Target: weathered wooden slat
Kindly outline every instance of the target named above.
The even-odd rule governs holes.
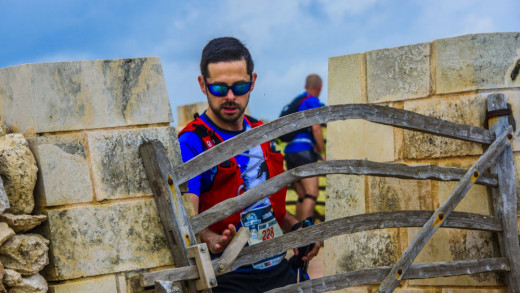
[[[250,233],[248,229],[240,228],[237,234],[225,250],[221,257],[211,262],[211,265],[216,276],[229,272],[232,265],[239,253],[244,247],[250,237]],[[196,265],[187,266],[153,272],[149,272],[140,274],[140,282],[141,286],[146,287],[151,285],[160,280],[175,281],[200,279],[200,275]]]
[[[200,214],[195,216],[190,219],[194,232],[197,233],[212,224],[274,193],[289,184],[303,178],[329,174],[349,174],[364,175],[387,176],[410,179],[429,179],[453,181],[460,180],[467,170],[449,167],[442,167],[430,165],[412,166],[396,163],[382,163],[363,160],[339,160],[333,161],[319,162],[298,167],[283,173],[264,182],[253,189],[247,191],[239,197],[231,198],[216,205]],[[495,175],[486,174],[482,174],[478,179],[477,183],[489,186],[497,186],[497,180]]]
[[[187,266],[195,263],[189,258],[187,248],[196,244],[195,234],[192,229],[179,191],[172,178],[173,170],[171,163],[161,142],[157,141],[150,141],[142,144],[139,148],[140,153],[148,180],[151,188],[153,192],[155,201],[174,261],[177,266]],[[186,289],[190,292],[196,292],[196,290],[194,282],[188,282]]]
[[[491,172],[498,174],[499,187],[492,192],[494,204],[495,215],[501,220],[503,227],[503,232],[499,234],[499,239],[502,255],[508,258],[512,270],[506,274],[506,280],[510,292],[520,292],[520,249],[518,237],[517,218],[517,198],[515,184],[515,172],[513,164],[513,157],[511,145],[499,156],[496,164],[491,167]],[[503,109],[507,109],[507,105],[506,100],[503,94],[493,94],[488,96],[487,101],[488,111]],[[489,126],[491,131],[498,135],[505,131],[508,126],[508,119],[506,115],[501,117],[491,118],[489,121]]]
[[[398,285],[412,262],[435,232],[448,217],[462,199],[469,189],[477,180],[481,173],[488,168],[507,147],[511,145],[511,140],[507,138],[512,135],[512,127],[506,129],[488,149],[467,172],[460,181],[447,199],[421,229],[411,242],[400,258],[378,288],[378,292],[392,292]]]
[[[363,214],[340,218],[320,223],[304,229],[285,234],[280,237],[251,246],[244,247],[230,267],[225,266],[226,270],[219,270],[218,265],[223,262],[219,259],[212,261],[217,276],[241,266],[254,263],[273,255],[279,254],[295,247],[328,239],[335,236],[352,233],[376,229],[406,227],[422,227],[435,211],[393,211],[386,212]],[[443,227],[481,230],[490,231],[501,231],[501,227],[497,219],[491,216],[459,212],[453,212],[450,217],[442,225]],[[148,286],[156,280],[164,280],[175,281],[198,278],[198,273],[195,266],[191,266],[146,273],[141,274],[141,286]]]
[[[338,120],[362,119],[376,123],[395,126],[406,129],[415,130],[447,137],[469,141],[490,144],[494,141],[495,135],[486,129],[454,123],[444,120],[426,116],[409,111],[383,106],[363,104],[349,104],[347,105],[336,105],[317,108],[292,114],[255,128],[222,143],[199,155],[175,170],[175,178],[182,183],[230,158],[235,156],[255,146],[295,130],[310,126]]]
[[[500,272],[509,271],[508,263],[506,258],[489,258],[491,259],[457,261],[449,262],[424,263],[411,265],[407,273],[403,278],[406,279],[419,279],[454,276],[490,272]],[[290,285],[268,291],[268,293],[281,293],[304,292],[309,293],[320,292],[324,292],[357,286],[366,285],[379,282],[390,272],[391,267],[387,266],[359,271],[351,272],[310,280],[297,284]]]
[[[251,264],[266,258],[297,247],[331,238],[335,236],[376,229],[380,229],[406,227],[422,227],[435,211],[394,211],[392,212],[385,212],[364,214],[336,219],[320,223],[304,229],[285,234],[281,237],[267,241],[251,246],[245,247],[240,253],[237,259],[233,264],[232,269],[233,270],[243,265]],[[494,217],[468,213],[455,212],[441,225],[444,227],[480,230],[493,231],[501,231],[501,226]]]

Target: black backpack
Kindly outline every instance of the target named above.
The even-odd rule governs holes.
[[[299,107],[303,101],[312,96],[307,94],[303,94],[299,96],[298,96],[292,100],[289,104],[285,105],[279,117],[283,117],[290,114],[295,113],[297,112]],[[306,128],[300,129],[283,135],[278,138],[283,142],[289,142],[293,140],[296,136],[297,134],[301,133],[310,132],[312,128],[308,127]]]

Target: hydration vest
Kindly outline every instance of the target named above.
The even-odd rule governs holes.
[[[244,181],[242,177],[240,169],[234,157],[216,166],[218,167],[209,190],[200,194],[199,201],[199,211],[202,212],[225,200],[239,195],[244,192]],[[213,147],[224,140],[208,125],[198,116],[194,120],[187,125],[179,134],[179,138],[184,132],[193,132],[201,139],[204,151]],[[277,175],[283,173],[283,154],[271,150],[270,141],[260,144],[268,170],[268,179]],[[287,186],[269,196],[277,222],[281,226],[286,213],[285,199]],[[244,210],[241,210],[222,220],[210,226],[210,229],[219,234],[231,224],[238,226],[240,223],[240,213]],[[247,116],[243,116],[247,123],[253,128],[263,124],[262,122]]]

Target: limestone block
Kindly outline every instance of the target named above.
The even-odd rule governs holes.
[[[38,226],[46,220],[48,216],[42,215],[16,215],[5,213],[0,215],[0,220],[8,224],[10,228],[11,228],[16,232],[25,232],[30,230]]]
[[[346,121],[337,121],[328,123],[327,130],[327,152],[329,160],[352,159],[366,159],[381,162],[389,162],[394,161],[394,132],[392,127],[384,125],[377,124],[362,120],[350,120]]]
[[[15,286],[19,285],[22,281],[22,275],[19,273],[13,270],[9,269],[5,269],[5,273],[3,279],[3,283],[8,286]]]
[[[490,203],[491,199],[486,187],[481,185],[473,185],[455,209],[455,211],[466,212],[489,215],[492,214],[493,207]],[[447,200],[449,196],[456,186],[458,182],[439,182],[439,205],[440,205]]]
[[[439,94],[460,92],[478,89],[488,89],[514,87],[520,86],[520,77],[513,74],[514,71],[518,71],[520,64],[517,63],[520,57],[520,33],[517,32],[507,33],[477,34],[467,35],[451,38],[437,40],[433,42],[435,50],[436,68],[436,93]]]
[[[28,277],[22,278],[22,279],[21,283],[16,286],[10,288],[9,292],[12,293],[46,293],[48,290],[48,285],[45,279],[39,274],[35,274]]]
[[[182,105],[177,107],[177,129],[181,130],[190,122],[194,119],[194,115],[195,113],[202,114],[208,107],[208,102],[206,101],[202,101],[204,102],[200,102],[191,104]]]
[[[9,202],[9,200],[5,191],[5,190],[2,178],[0,176],[0,214],[1,214],[7,209],[10,207]]]
[[[5,190],[9,200],[10,207],[7,211],[18,214],[23,213],[29,214],[33,211],[34,205],[34,200],[33,193],[36,182],[38,169],[34,157],[29,148],[26,139],[20,134],[9,134],[4,136],[0,137],[0,174],[2,177]]]
[[[100,293],[113,293],[117,292],[126,293],[126,291],[117,290],[116,279],[114,275],[109,275],[107,276],[102,276],[97,278],[75,281],[61,284],[51,285],[50,288],[51,292],[58,293],[68,293],[72,292],[77,293],[89,293],[93,292]]]
[[[483,127],[486,109],[485,98],[479,95],[465,95],[461,96],[435,98],[419,101],[406,101],[404,105],[404,109],[428,116],[442,119],[457,123],[479,127]],[[483,153],[481,144],[446,138],[435,135],[431,135],[416,131],[404,130],[404,157],[408,159],[417,159],[480,155]]]
[[[145,199],[63,209],[54,209],[47,211],[48,219],[43,225],[48,227],[45,232],[51,241],[49,254],[51,265],[47,266],[42,274],[49,280],[64,280],[82,277],[99,275],[131,270],[163,266],[172,264],[172,259],[154,201],[151,197]]]
[[[0,260],[4,265],[7,268],[15,270],[23,275],[32,275],[38,273],[45,266],[49,263],[48,250],[49,240],[38,234],[21,234],[14,236],[5,242],[0,247]]]
[[[418,180],[400,179],[389,177],[374,177],[370,176],[368,179],[368,189],[370,201],[369,207],[371,212],[399,211],[400,210],[433,210],[434,208],[433,199],[431,193],[431,181],[427,180]]]
[[[400,255],[398,241],[398,229],[386,229],[384,230],[375,230],[343,235],[329,239],[325,244],[324,251],[325,249],[324,259],[326,275],[329,275],[383,266],[393,265]]]
[[[14,230],[9,227],[7,223],[0,222],[0,246],[6,241],[8,240],[16,234]]]
[[[29,64],[0,69],[0,100],[3,106],[0,115],[6,119],[8,125],[13,125],[22,133],[32,130],[37,133],[100,128],[143,124],[168,123],[173,120],[160,61],[157,57],[141,58]]]
[[[440,228],[432,237],[414,261],[414,263],[424,263],[446,261],[468,260],[498,257],[499,253],[498,245],[495,241],[491,232],[473,230],[451,229],[446,229]],[[503,284],[498,274],[492,273],[481,273],[478,274],[428,279],[409,280],[409,285],[424,286],[490,286]],[[417,234],[420,228],[408,228],[408,240],[409,244]]]
[[[84,135],[80,134],[64,134],[66,135],[44,136],[40,136],[28,139],[31,148],[36,158],[39,169],[39,178],[35,194],[39,207],[44,207],[77,203],[88,202],[93,201],[93,191],[88,167]]]
[[[143,142],[156,139],[162,142],[166,149],[169,158],[173,166],[175,166],[182,162],[175,129],[172,127],[155,127],[142,129],[118,131],[102,131],[90,132],[88,135],[88,142],[90,149],[90,154],[94,184],[97,200],[112,199],[148,195],[152,195],[139,153],[139,147]]]
[[[116,277],[117,281],[117,285],[120,289],[120,291],[121,293],[125,293],[128,292],[128,288],[126,280],[125,274],[118,274]]]
[[[328,87],[328,105],[359,103],[367,103],[366,92],[366,58],[365,54],[351,54],[353,55],[348,55],[329,58]]]
[[[422,97],[427,97],[430,92],[430,43],[423,43],[407,46],[370,51],[366,53],[367,57],[367,85],[368,103],[374,103],[412,99]]]
[[[351,216],[365,213],[365,191],[364,176],[348,175],[327,175],[326,195],[325,206],[326,204],[326,209],[325,213],[327,221],[348,216]]]

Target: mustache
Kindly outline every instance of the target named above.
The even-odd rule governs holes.
[[[220,108],[226,107],[230,107],[241,108],[240,104],[233,102],[229,101],[231,102],[226,102],[220,105]]]

